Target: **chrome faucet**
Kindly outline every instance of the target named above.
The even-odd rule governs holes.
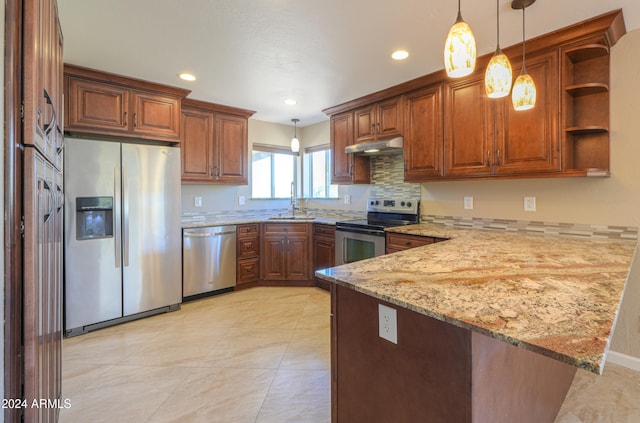
[[[295,193],[295,183],[293,180],[291,183],[291,201],[290,199],[291,204],[292,216],[295,217],[296,202]]]

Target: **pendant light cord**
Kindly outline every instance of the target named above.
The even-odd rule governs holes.
[[[496,52],[500,52],[500,24],[499,5],[499,0],[496,0],[497,20],[497,45]]]
[[[522,10],[523,14],[522,19],[523,17],[523,26],[522,24],[523,30],[523,48],[522,67],[522,74],[526,74],[526,69],[525,65],[526,61],[525,37],[525,11],[526,7],[523,7]]]

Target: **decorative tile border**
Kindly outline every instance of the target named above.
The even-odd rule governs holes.
[[[638,228],[634,227],[579,224],[532,221],[524,221],[504,219],[474,218],[447,216],[421,215],[421,222],[426,223],[431,223],[464,228],[481,229],[495,229],[516,232],[521,232],[538,233],[552,235],[566,235],[599,239],[611,239],[638,240]]]

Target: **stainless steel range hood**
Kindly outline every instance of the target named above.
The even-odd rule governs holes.
[[[403,137],[398,137],[390,139],[373,141],[350,145],[345,148],[345,152],[361,155],[373,155],[388,154],[401,151],[403,148]]]

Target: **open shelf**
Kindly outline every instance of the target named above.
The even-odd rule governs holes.
[[[572,135],[584,135],[591,134],[606,133],[608,132],[608,128],[601,126],[597,126],[588,126],[570,127],[565,129],[566,132]]]
[[[600,44],[588,44],[584,45],[575,47],[565,50],[566,55],[573,63],[577,63],[588,60],[608,55],[609,53],[609,49],[607,46]]]
[[[584,83],[580,84],[571,85],[564,88],[566,92],[573,97],[578,97],[606,92],[608,92],[609,88],[607,84],[599,83]]]

